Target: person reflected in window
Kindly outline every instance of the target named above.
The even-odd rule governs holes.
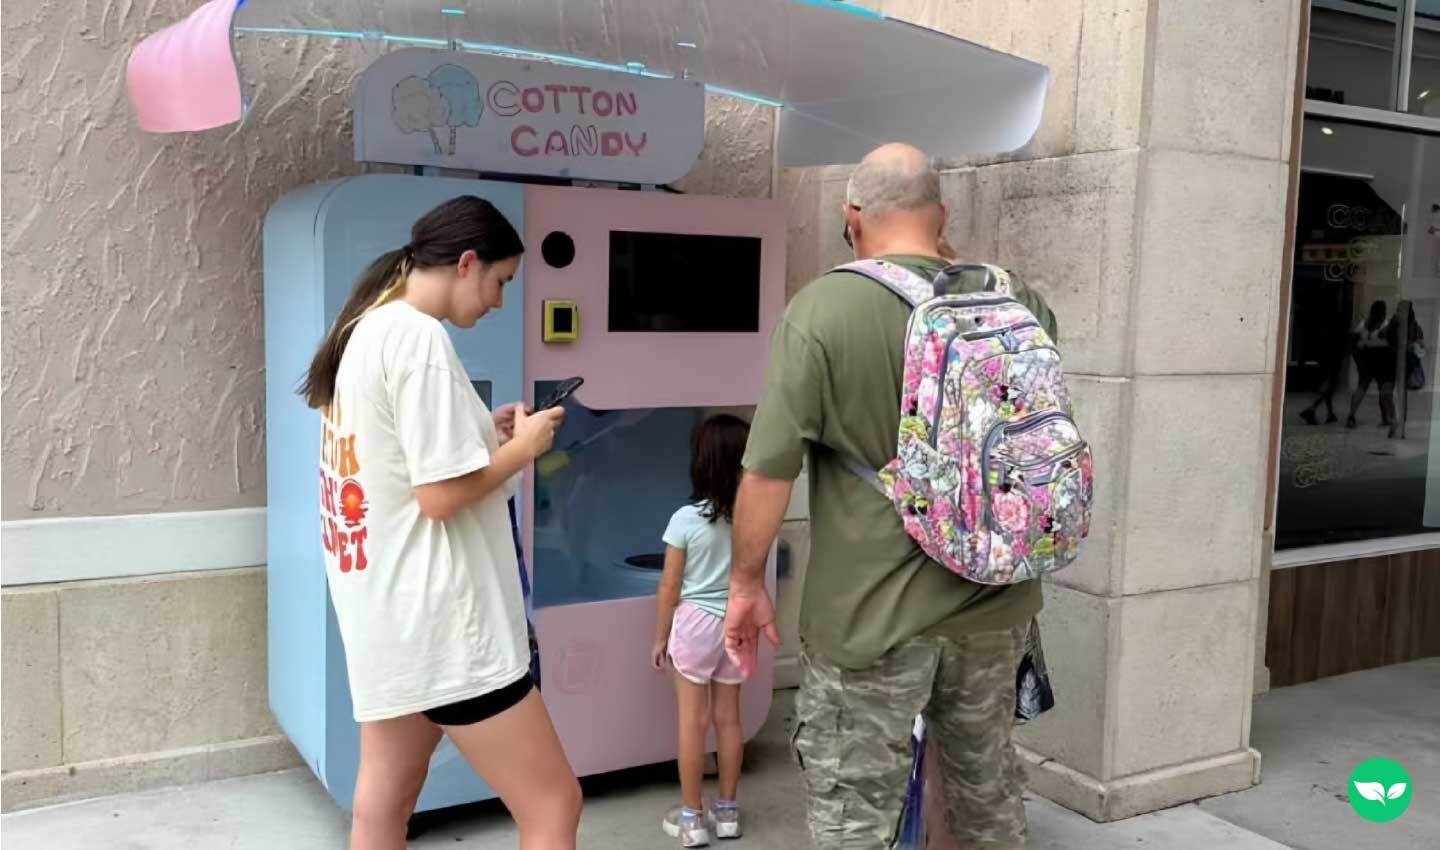
[[[1410,391],[1419,391],[1424,389],[1426,382],[1424,363],[1426,349],[1423,330],[1415,315],[1413,306],[1408,311],[1406,346],[1406,389]]]
[[[1372,305],[1367,319],[1356,328],[1352,336],[1354,341],[1354,354],[1359,374],[1359,383],[1352,397],[1346,427],[1357,428],[1357,414],[1372,383],[1378,386],[1378,400],[1382,418],[1381,426],[1389,428],[1391,436],[1395,435],[1394,386],[1396,372],[1395,327],[1388,315],[1388,309],[1383,301],[1377,299]]]
[[[1338,422],[1332,398],[1346,379],[1346,364],[1353,351],[1353,337],[1346,311],[1335,313],[1335,318],[1330,324],[1329,334],[1334,340],[1325,348],[1321,365],[1323,379],[1316,396],[1310,405],[1299,414],[1303,421],[1312,426],[1320,424],[1317,413],[1323,405],[1326,412],[1325,424],[1332,425]]]

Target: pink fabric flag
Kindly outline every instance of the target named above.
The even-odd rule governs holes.
[[[243,113],[240,84],[231,44],[231,21],[240,3],[236,0],[210,0],[184,20],[146,38],[132,52],[127,68],[127,89],[141,128],[149,132],[166,133],[206,130],[239,121]]]

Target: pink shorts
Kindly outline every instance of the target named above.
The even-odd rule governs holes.
[[[739,685],[745,680],[740,668],[728,657],[724,645],[724,620],[692,603],[682,602],[675,611],[669,642],[669,652],[672,663],[679,674],[692,683],[703,685],[713,682],[728,685]]]

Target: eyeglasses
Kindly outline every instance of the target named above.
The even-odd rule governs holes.
[[[853,249],[853,243],[849,225],[842,219],[842,237],[847,246]],[[862,207],[858,205],[847,203],[846,206],[849,210],[853,210],[858,214],[862,212]]]

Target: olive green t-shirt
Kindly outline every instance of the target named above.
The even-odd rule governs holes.
[[[843,465],[840,453],[847,453],[878,470],[894,457],[899,426],[905,332],[911,308],[883,285],[850,272],[830,272],[797,293],[773,336],[762,398],[754,418],[743,464],[746,469],[771,479],[796,480],[808,452],[810,485],[811,549],[801,604],[800,633],[807,649],[853,669],[865,667],[902,642],[923,634],[950,635],[1022,625],[1038,612],[1043,601],[1037,580],[997,588],[964,580],[928,557],[906,532],[892,504]],[[946,264],[941,259],[909,256],[885,257],[931,280]],[[1034,293],[1021,285],[1015,294],[1054,336],[1054,315]]]

